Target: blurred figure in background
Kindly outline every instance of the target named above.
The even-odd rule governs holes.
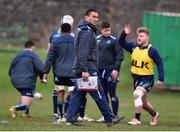
[[[43,63],[39,57],[34,53],[34,44],[32,41],[28,41],[26,42],[25,43],[25,49],[16,56],[13,60],[10,66],[9,71],[9,75],[12,83],[15,88],[19,91],[21,95],[21,99],[20,103],[16,105],[11,107],[10,110],[12,118],[16,118],[17,116],[17,111],[21,111],[24,110],[23,117],[31,117],[31,115],[29,112],[29,107],[31,106],[33,99],[35,91],[37,77],[39,74],[40,79],[42,79],[43,75]]]

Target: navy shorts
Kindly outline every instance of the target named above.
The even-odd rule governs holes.
[[[150,75],[142,76],[134,74],[132,74],[132,75],[134,79],[134,89],[135,89],[139,86],[144,88],[144,90],[145,88],[148,93],[152,88],[154,84],[154,75]]]
[[[55,85],[68,86],[74,86],[75,82],[74,78],[70,77],[60,77],[54,76],[54,81]]]
[[[113,70],[114,69],[99,69],[98,74],[99,79],[102,79],[106,81],[107,82],[118,83],[119,82],[119,78],[118,78],[115,80],[114,81],[111,74]]]
[[[17,90],[21,93],[21,97],[22,96],[34,97],[35,90],[33,89],[18,89],[17,87]]]

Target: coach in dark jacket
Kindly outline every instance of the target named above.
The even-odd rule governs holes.
[[[84,81],[88,81],[89,76],[97,76],[98,67],[97,69],[99,56],[98,46],[96,40],[96,27],[95,27],[98,21],[98,12],[94,9],[89,9],[85,12],[84,19],[79,24],[77,32],[75,36],[75,51],[76,57],[75,55],[74,71],[76,74],[76,78],[83,78]],[[88,91],[88,92],[94,100],[98,106],[105,119],[107,126],[110,126],[119,122],[121,118],[115,117],[115,116],[111,111],[108,104],[100,83],[98,81],[98,90],[96,91]],[[78,125],[78,123],[76,119],[80,105],[82,101],[85,97],[87,92],[83,91],[79,91],[75,84],[75,88],[72,94],[72,97],[68,108],[67,119],[67,125]]]
[[[81,20],[78,26],[78,30],[75,37],[75,50],[76,54],[75,61],[73,68],[75,73],[77,74],[81,72],[88,72],[88,69],[92,69],[97,70],[98,64],[98,56],[99,58],[98,46],[96,40],[96,30],[97,30],[95,26],[87,21]],[[83,37],[80,37],[81,36]]]
[[[16,117],[16,111],[21,110],[27,110],[24,116],[30,116],[28,110],[29,112],[28,107],[31,105],[35,90],[35,87],[38,74],[42,80],[43,72],[43,63],[39,57],[34,53],[34,43],[31,41],[27,41],[25,44],[25,49],[16,56],[13,60],[10,66],[9,70],[9,74],[11,81],[13,85],[21,94],[21,103],[15,106],[12,106],[10,110],[12,115],[12,119]]]

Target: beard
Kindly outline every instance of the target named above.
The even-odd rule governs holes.
[[[137,44],[140,45],[144,45],[145,43],[141,41],[137,41]]]

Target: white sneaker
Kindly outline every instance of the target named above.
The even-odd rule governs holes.
[[[95,120],[93,119],[92,119],[87,116],[81,117],[79,115],[78,120],[79,121],[80,121],[93,122]]]
[[[60,123],[59,121],[53,121],[52,124],[57,125],[61,124]]]
[[[64,117],[62,118],[60,118],[56,121],[61,122],[66,122],[66,118]]]
[[[101,119],[96,120],[96,122],[100,123],[104,123],[105,122],[104,117],[99,118]]]
[[[61,118],[60,117],[58,114],[53,114],[53,120],[57,120]]]
[[[130,125],[140,125],[142,123],[140,121],[135,118],[132,119],[132,120],[127,123]]]
[[[72,122],[66,122],[66,125],[69,126],[73,125],[76,126],[83,126],[85,125],[78,123],[80,122],[76,122],[70,123]]]
[[[154,125],[152,126],[157,125],[159,114],[160,113],[156,112],[156,116],[152,116],[151,119],[150,125]]]
[[[66,122],[66,126],[67,125],[69,126],[73,124],[69,122]]]
[[[59,122],[60,118],[58,114],[53,114],[53,118],[52,116],[53,120],[52,124],[59,125],[60,124],[60,120]]]

